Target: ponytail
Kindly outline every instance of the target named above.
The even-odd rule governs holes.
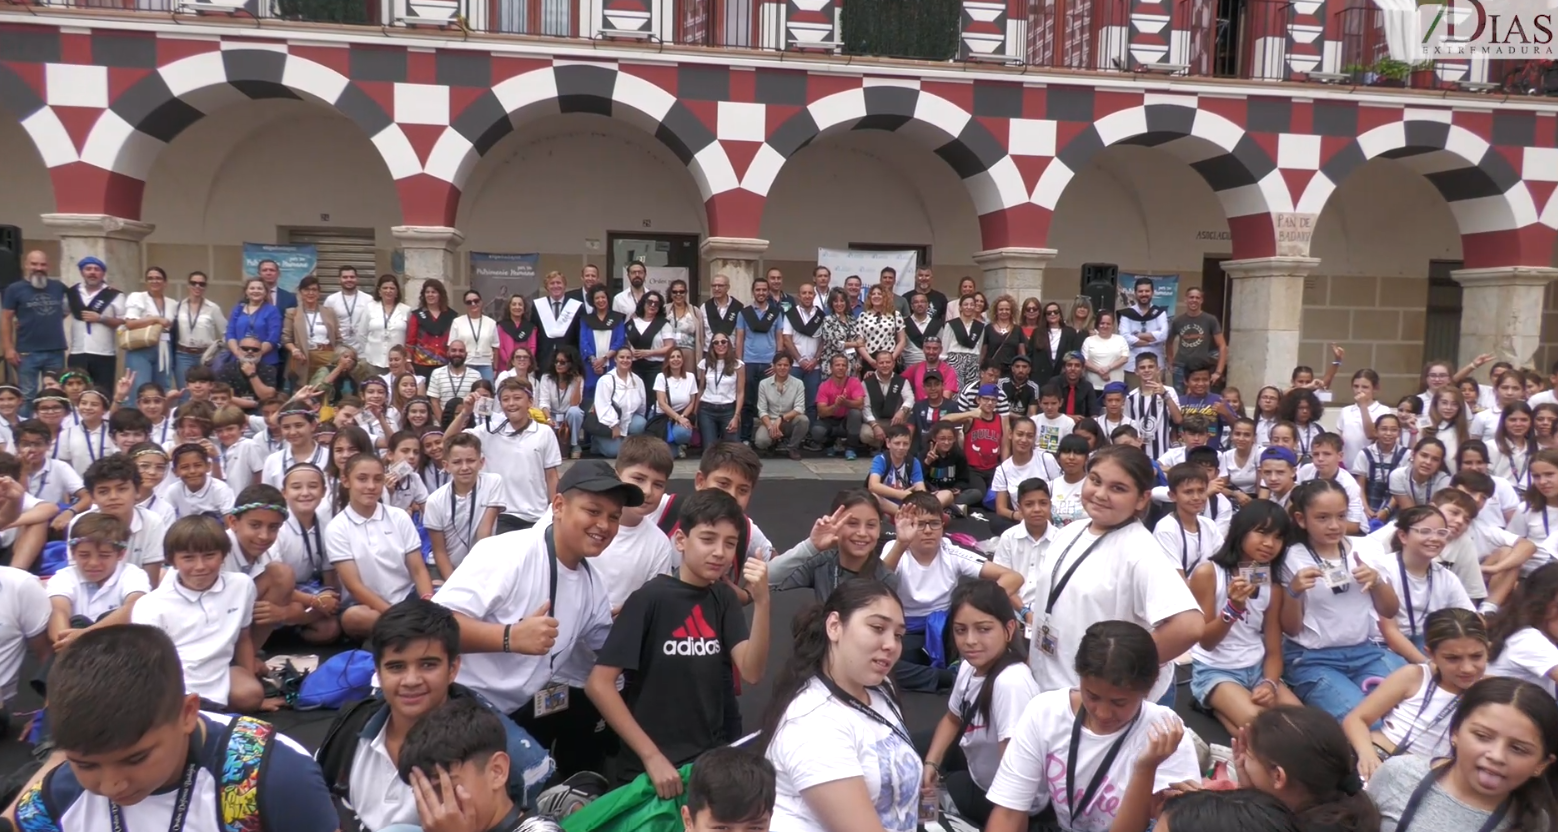
[[[1329,828],[1344,832],[1375,832],[1380,828],[1381,816],[1373,801],[1363,792],[1363,785],[1358,773],[1355,753],[1336,719],[1323,711],[1305,706],[1281,706],[1264,710],[1247,728],[1248,747],[1253,754],[1269,765],[1283,768],[1290,783],[1304,794],[1297,814],[1300,827],[1306,829]]]

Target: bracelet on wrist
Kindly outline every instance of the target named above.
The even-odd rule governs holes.
[[[503,631],[502,642],[502,652],[506,654],[512,652],[511,647],[511,640],[512,624],[505,624]]]

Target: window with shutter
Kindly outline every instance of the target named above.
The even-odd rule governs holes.
[[[339,269],[348,266],[355,268],[359,276],[359,290],[372,293],[376,277],[376,258],[374,229],[334,228],[295,228],[286,230],[287,242],[291,244],[311,244],[316,247],[318,259],[315,273],[321,283],[322,296],[339,290]]]

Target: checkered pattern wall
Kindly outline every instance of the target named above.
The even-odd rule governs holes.
[[[1088,86],[1078,78],[950,81],[833,73],[820,66],[746,69],[676,62],[673,57],[583,61],[458,49],[409,49],[378,38],[355,45],[278,40],[268,31],[203,39],[158,32],[59,28],[16,22],[0,24],[0,108],[18,117],[51,171],[59,211],[139,217],[143,184],[161,150],[204,115],[260,97],[302,99],[334,108],[356,123],[376,148],[399,190],[406,224],[458,226],[457,205],[475,164],[506,136],[551,113],[592,113],[631,122],[664,144],[687,166],[706,203],[711,236],[757,237],[766,196],[788,161],[817,139],[849,130],[893,131],[939,157],[966,185],[979,215],[986,248],[1045,245],[1051,217],[1071,181],[1104,148],[1122,143],[1158,147],[1192,167],[1216,193],[1230,221],[1236,258],[1274,254],[1272,213],[1317,212],[1347,175],[1373,157],[1394,158],[1422,174],[1445,196],[1461,227],[1467,266],[1547,265],[1558,224],[1558,130],[1552,113],[1493,111],[1445,101],[1429,106],[1382,106],[1298,95],[1314,90],[1226,92],[1213,97]]]

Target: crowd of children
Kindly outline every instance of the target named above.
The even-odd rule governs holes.
[[[1558,811],[1550,784],[1558,747],[1558,436],[1558,406],[1531,397],[1522,371],[1495,365],[1492,388],[1456,385],[1481,365],[1425,368],[1422,395],[1382,406],[1372,370],[1352,375],[1353,403],[1325,426],[1340,349],[1325,378],[1300,367],[1289,390],[1261,389],[1247,418],[1237,390],[1212,391],[1209,367],[1187,366],[1182,391],[1163,384],[1150,351],[1134,358],[1134,384],[1087,385],[1073,356],[1043,388],[1026,379],[1026,360],[989,366],[944,413],[934,370],[890,424],[870,423],[882,447],[860,487],[841,490],[807,537],[782,555],[746,514],[763,465],[751,447],[729,441],[704,448],[691,494],[666,494],[679,450],[643,432],[615,436],[614,461],[563,462],[555,435],[537,423],[530,381],[512,376],[451,403],[441,429],[375,382],[324,407],[316,388],[254,402],[254,418],[197,371],[177,408],[156,384],[100,392],[68,373],[0,437],[0,519],[9,566],[0,567],[0,707],[15,698],[27,652],[47,668],[42,730],[55,751],[4,818],[22,830],[282,828],[462,832],[544,830],[585,771],[650,800],[681,800],[689,831],[906,832],[944,813],[997,832],[1037,828],[1095,832],[1158,829],[1547,830]],[[311,644],[364,643],[376,694],[340,711],[315,759],[254,715],[286,706],[282,680],[260,659],[279,632]],[[1178,660],[1187,660],[1189,705],[1215,717],[1232,737],[1228,771],[1208,777],[1193,734],[1175,714]],[[782,668],[768,666],[774,591],[810,588],[817,599],[779,637],[794,639]],[[909,690],[948,697],[940,722],[911,732],[899,696]],[[736,693],[774,676],[762,723],[744,725]],[[990,531],[980,547],[952,535],[954,528]]]

